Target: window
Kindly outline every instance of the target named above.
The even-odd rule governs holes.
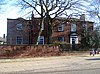
[[[38,39],[38,44],[44,44],[44,36],[40,36],[39,41]]]
[[[16,40],[16,44],[22,44],[22,36],[17,36]]]
[[[23,29],[22,24],[17,24],[16,27],[17,30],[22,30]]]
[[[64,42],[64,37],[62,36],[60,37],[58,37],[58,41],[60,42]]]
[[[72,23],[71,26],[71,32],[76,32],[76,24]]]
[[[87,30],[87,24],[83,24],[83,29],[86,30]]]
[[[59,25],[58,27],[58,31],[64,31],[64,26],[63,25]]]

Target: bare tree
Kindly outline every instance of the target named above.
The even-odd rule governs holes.
[[[88,0],[88,2],[87,7],[83,10],[87,13],[85,14],[88,14],[93,21],[94,19],[94,25],[93,23],[94,29],[94,30],[90,32],[89,31],[85,31],[83,30],[81,37],[81,45],[84,47],[93,47],[98,48],[100,44],[100,32],[97,30],[100,30],[100,26],[97,24],[100,24],[100,0]]]
[[[90,3],[88,7],[88,10],[87,11],[89,14],[94,20],[98,25],[100,22],[100,0],[90,0],[90,2],[88,3]]]
[[[64,15],[65,15],[64,12],[65,14],[66,12],[66,16],[70,16],[68,15],[75,13],[79,13],[79,10],[82,10],[84,7],[84,2],[85,4],[86,0],[19,0],[21,1],[18,0],[18,2],[22,9],[27,9],[34,10],[34,12],[40,16],[41,20],[40,25],[41,26],[38,36],[37,43],[38,45],[38,40],[42,32],[42,27],[44,19],[46,18],[48,26],[49,26],[48,29],[48,36],[49,34],[48,39],[48,43],[50,43],[50,39],[52,32],[52,20],[59,16]],[[80,12],[81,14],[81,11]]]

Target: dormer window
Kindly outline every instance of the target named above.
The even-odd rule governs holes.
[[[64,25],[59,25],[58,27],[58,31],[64,31]]]
[[[76,25],[77,24],[73,23],[71,25],[71,32],[76,32]]]
[[[16,27],[17,30],[22,30],[23,29],[22,24],[17,24]]]

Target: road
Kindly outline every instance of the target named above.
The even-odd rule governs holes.
[[[18,60],[13,62],[11,59],[10,62],[1,62],[0,65],[0,74],[100,74],[100,56],[98,55],[95,56],[94,57],[92,56],[66,56],[54,57],[38,58],[32,58],[28,60],[20,60],[22,61]]]
[[[90,69],[85,69],[71,70],[65,70],[53,71],[49,71],[41,72],[43,71],[39,72],[29,71],[20,72],[16,72],[16,73],[21,74],[100,74],[100,68],[94,68]],[[11,73],[14,74],[15,74],[15,73]],[[11,74],[10,72],[9,74]]]

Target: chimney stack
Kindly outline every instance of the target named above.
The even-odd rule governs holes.
[[[5,38],[5,34],[3,34],[3,38]]]
[[[81,14],[83,15],[80,15],[80,21],[85,21],[85,14]]]
[[[34,15],[32,10],[32,18],[31,16],[32,20],[34,19]]]

